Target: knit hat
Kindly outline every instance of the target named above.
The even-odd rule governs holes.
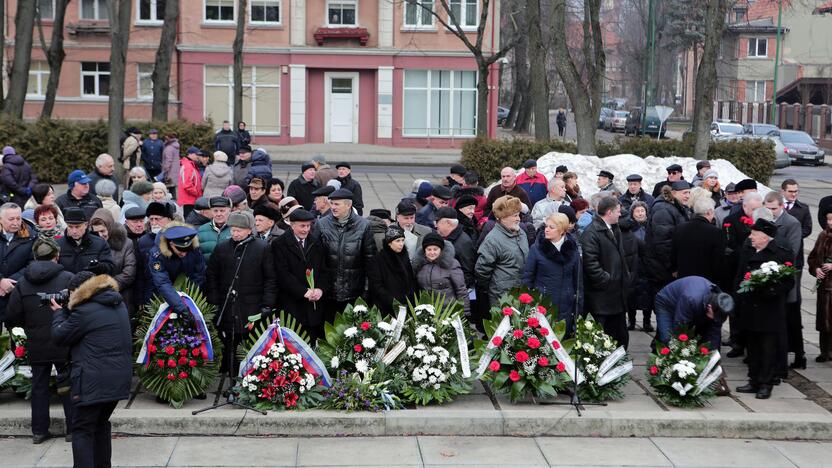
[[[403,229],[397,225],[391,225],[386,229],[385,233],[384,242],[389,243],[399,238],[404,238],[405,234]]]
[[[240,186],[236,185],[232,185],[224,189],[223,196],[230,198],[232,202],[232,205],[236,205],[246,200],[246,194],[244,190]]]
[[[519,198],[508,195],[506,195],[499,198],[494,202],[492,212],[497,220],[520,213],[522,209],[522,203]]]
[[[137,181],[130,186],[130,191],[138,195],[144,195],[149,193],[153,191],[153,183],[146,181]]]
[[[445,248],[444,247],[444,240],[438,233],[432,232],[427,234],[423,237],[422,244],[422,248],[424,249],[430,246],[435,246],[441,249]]]
[[[233,227],[245,229],[253,230],[255,225],[254,218],[250,212],[246,211],[239,211],[231,214],[228,219],[227,223],[229,227]]]
[[[12,155],[16,154],[16,150],[11,146],[4,146],[2,150],[2,155],[5,156]]]
[[[60,248],[53,238],[45,237],[38,237],[34,242],[32,250],[35,258],[41,260],[46,260],[54,258],[60,251]]]
[[[433,187],[430,182],[425,181],[420,184],[418,188],[416,196],[420,198],[424,199],[431,195]]]
[[[717,171],[713,169],[710,169],[704,173],[703,178],[704,179],[706,179],[710,177],[719,178],[718,173]]]
[[[305,172],[310,169],[314,169],[315,167],[315,165],[311,162],[305,162],[301,164],[301,171],[302,173]]]
[[[576,212],[571,206],[567,205],[562,205],[558,207],[558,212],[563,214],[567,216],[569,222],[573,224],[577,222]]]
[[[214,162],[227,162],[228,160],[228,156],[225,152],[221,151],[217,151],[213,153],[214,158]]]

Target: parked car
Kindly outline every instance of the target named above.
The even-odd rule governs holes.
[[[498,106],[497,109],[497,122],[498,126],[503,126],[509,114],[509,109],[507,108]]]
[[[789,130],[780,130],[779,136],[773,135],[769,137],[775,142],[775,150],[777,161],[777,168],[786,167],[781,165],[783,160],[796,164],[804,164],[808,163],[814,165],[819,166],[824,164],[825,155],[825,151],[817,145],[810,135],[803,131]]]
[[[773,136],[777,134],[780,130],[777,126],[770,124],[748,123],[743,125],[744,133],[745,135],[760,136]]]
[[[603,128],[607,117],[609,115],[613,112],[613,110],[607,107],[602,107],[600,112],[598,126],[599,129]]]
[[[714,121],[709,128],[714,139],[718,139],[736,137],[745,133],[744,127],[740,124],[734,122]]]
[[[647,108],[648,109],[644,118],[644,122],[642,122],[642,109],[638,107],[631,109],[625,123],[624,133],[626,137],[631,134],[637,136],[641,134],[656,136],[661,132],[661,138],[664,138],[667,129],[666,122],[663,126],[653,106]],[[644,124],[644,132],[641,131]]]
[[[629,112],[625,111],[620,111],[616,110],[609,114],[605,120],[604,129],[614,133],[619,130],[624,132],[626,125],[627,117],[629,116]]]

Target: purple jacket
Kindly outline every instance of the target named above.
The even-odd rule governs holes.
[[[3,157],[3,167],[0,173],[0,183],[2,183],[2,192],[10,197],[10,200],[23,206],[31,195],[31,189],[38,181],[33,173],[31,167],[20,155],[14,154]]]
[[[162,171],[165,175],[164,181],[167,186],[177,186],[180,172],[180,152],[179,154],[180,145],[178,139],[173,139],[166,142],[163,150],[162,163]]]

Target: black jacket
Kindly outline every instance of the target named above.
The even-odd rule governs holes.
[[[226,130],[222,129],[215,134],[215,150],[224,151],[228,157],[227,165],[231,166],[234,164],[238,150],[240,146],[237,133],[233,130]]]
[[[797,219],[801,223],[802,229],[802,238],[804,239],[812,234],[812,221],[809,206],[797,200],[793,205],[791,209],[786,211],[791,215]],[[804,265],[804,260],[803,243],[801,242],[800,250],[797,255],[795,261],[795,267],[801,270]]]
[[[86,232],[79,242],[74,241],[66,234],[57,241],[60,248],[60,253],[59,262],[68,271],[74,274],[86,269],[92,260],[98,260],[99,264],[98,270],[94,273],[105,274],[113,274],[114,266],[110,248],[106,241],[97,236]]]
[[[211,218],[206,217],[196,210],[192,210],[185,219],[185,222],[195,227],[196,228],[211,221]]]
[[[56,344],[70,347],[71,363],[71,401],[78,407],[121,400],[129,398],[132,375],[132,345],[130,325],[127,308],[118,292],[115,280],[107,275],[98,275],[85,282],[72,292],[67,309],[62,309],[54,314],[52,325],[52,337]]]
[[[673,237],[675,230],[689,219],[687,208],[674,199],[670,193],[665,192],[655,201],[651,209],[645,237],[647,251],[642,264],[644,276],[650,281],[663,286],[673,280],[672,273],[672,249]]]
[[[217,306],[218,314],[222,313],[221,326],[228,330],[232,324],[233,317],[237,318],[238,326],[244,326],[248,316],[256,314],[263,308],[273,308],[277,302],[277,281],[271,252],[266,241],[251,236],[239,242],[230,239],[220,242],[214,250],[207,264],[206,283],[206,290],[209,302]],[[232,283],[237,294],[236,298],[229,299],[226,309],[222,310],[227,294]],[[238,261],[241,266],[237,269]],[[235,272],[237,276],[235,283]]]
[[[636,195],[632,195],[629,191],[626,191],[618,198],[622,205],[622,210],[629,211],[631,207],[634,202],[639,201],[643,202],[647,205],[648,209],[654,202],[654,197],[646,193],[642,187]]]
[[[458,225],[448,236],[446,240],[451,242],[454,247],[455,257],[459,262],[464,274],[466,284],[469,289],[475,287],[475,274],[476,252],[476,247],[470,236],[464,232],[462,225]]]
[[[353,194],[353,206],[361,217],[363,214],[364,205],[361,185],[350,176],[352,175],[348,175],[344,178],[338,177],[336,179],[341,182],[341,188],[350,190]]]
[[[96,168],[86,176],[90,179],[90,194],[95,195],[95,186],[99,181],[104,180],[109,180],[113,182],[116,186],[116,191],[113,197],[114,199],[118,200],[118,196],[119,186],[118,179],[113,173],[109,176],[104,175],[100,173]]]
[[[689,276],[701,276],[718,285],[725,284],[726,277],[724,267],[725,235],[722,229],[718,228],[700,216],[695,216],[692,220],[679,226],[674,233],[672,248],[673,252],[672,257],[673,264],[672,269],[677,272],[677,279]]]
[[[314,197],[311,193],[319,187],[314,179],[308,182],[301,175],[291,182],[285,195],[294,197],[298,202],[301,205],[307,210],[311,210],[314,206]]]
[[[35,239],[31,233],[33,229],[24,222],[19,232],[15,234],[10,242],[6,242],[5,236],[0,233],[0,279],[5,278],[9,278],[18,281],[22,276],[24,270],[33,257],[32,252],[32,246]],[[0,324],[2,322],[9,295],[0,297]]]
[[[737,306],[740,326],[743,330],[762,333],[779,333],[786,327],[786,302],[787,294],[794,284],[794,278],[790,278],[773,287],[747,293],[738,293],[734,295]],[[764,262],[773,261],[782,264],[792,258],[792,253],[771,241],[766,248],[758,253],[748,240],[739,251],[739,263],[734,281],[734,291],[738,288],[746,273],[758,269]]]
[[[396,312],[393,308],[394,299],[403,304],[407,304],[407,299],[412,299],[419,289],[418,283],[414,274],[408,252],[406,248],[399,253],[392,252],[388,243],[384,243],[381,251],[376,254],[370,263],[367,274],[369,281],[369,292],[371,303],[378,307],[383,313],[394,316]]]
[[[310,234],[305,240],[303,252],[292,231],[288,230],[272,241],[271,248],[276,270],[279,274],[278,286],[279,291],[278,300],[280,307],[298,320],[303,327],[315,327],[320,325],[324,318],[324,306],[321,300],[315,305],[304,297],[309,287],[306,277],[306,271],[311,270],[316,288],[322,290],[326,296],[329,292],[328,288],[330,283],[329,272],[326,265],[325,250],[318,235]]]
[[[91,219],[96,210],[103,207],[101,200],[96,197],[92,192],[87,193],[84,197],[78,199],[71,195],[70,190],[56,198],[55,203],[62,212],[65,212],[68,207],[76,207],[81,208],[84,212],[87,220]]]
[[[614,225],[611,232],[602,218],[596,216],[584,232],[581,239],[585,294],[585,310],[595,315],[612,315],[621,314],[627,311],[627,287],[630,281],[630,274],[626,261],[626,257],[619,227]]]
[[[326,252],[326,266],[331,272],[329,289],[330,297],[336,301],[341,302],[351,301],[364,294],[366,279],[366,271],[376,251],[370,223],[353,212],[344,224],[339,223],[331,213],[320,219],[315,226],[315,231],[319,233]]]
[[[60,264],[50,261],[33,261],[24,271],[23,276],[19,281],[10,296],[6,311],[6,319],[10,326],[22,326],[27,334],[29,359],[30,363],[35,365],[56,362],[67,362],[69,355],[69,348],[53,344],[51,333],[53,314],[49,304],[42,304],[37,293],[56,293],[66,288],[74,275],[65,271]]]

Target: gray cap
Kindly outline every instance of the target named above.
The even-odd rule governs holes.
[[[144,219],[146,215],[146,210],[136,206],[128,207],[124,212],[124,218],[128,220]]]
[[[231,227],[234,227],[253,230],[255,226],[254,216],[248,211],[239,211],[233,213],[229,216],[227,224]]]
[[[201,197],[197,198],[194,204],[194,209],[199,210],[203,210],[210,209],[210,205],[209,198],[202,196],[204,197]]]
[[[326,159],[324,155],[320,154],[315,154],[310,160],[319,164],[326,164]]]

